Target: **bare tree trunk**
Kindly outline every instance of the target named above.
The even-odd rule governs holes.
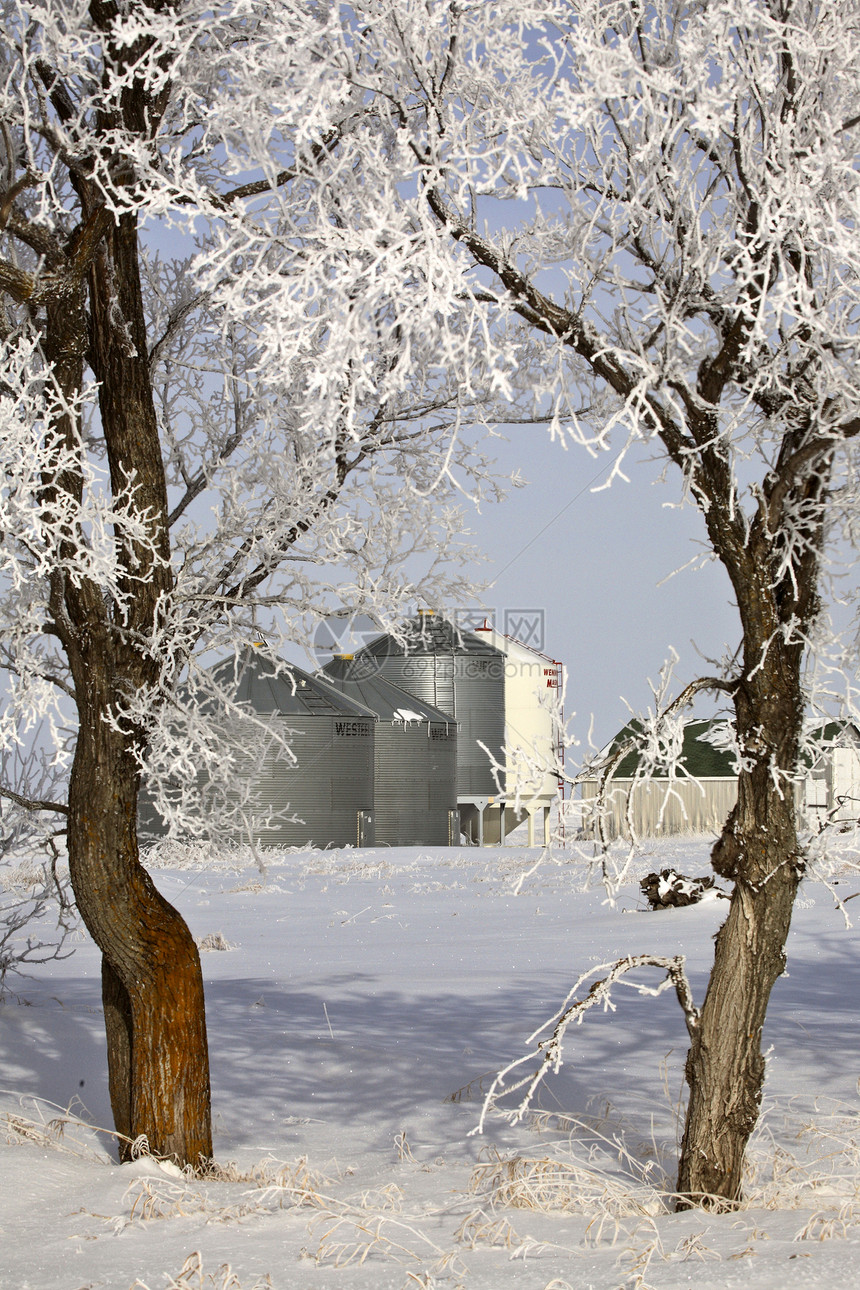
[[[789,866],[780,864],[774,849],[770,863],[774,876],[764,889],[742,881],[736,883],[727,920],[717,936],[714,963],[701,1016],[699,1033],[688,1055],[686,1073],[690,1091],[677,1186],[680,1195],[704,1204],[713,1196],[731,1203],[740,1198],[744,1152],[759,1115],[765,1067],[760,1040],[772,987],[786,965],[784,951],[798,879]]]
[[[689,1098],[678,1176],[679,1208],[691,1204],[732,1204],[740,1198],[744,1152],[759,1115],[765,1070],[760,1041],[772,987],[785,968],[785,946],[801,871],[797,840],[793,782],[779,776],[779,769],[794,773],[803,707],[799,673],[799,651],[781,649],[772,643],[769,657],[752,684],[746,682],[736,697],[737,725],[742,748],[753,767],[740,772],[738,801],[713,852],[712,865],[718,873],[735,881],[729,914],[716,939],[715,959],[700,1020],[686,1063]]]
[[[82,722],[70,784],[69,855],[73,883],[83,919],[103,953],[103,983],[111,1100],[117,1131],[125,1138],[120,1147],[121,1158],[128,1158],[133,1140],[144,1135],[150,1151],[195,1166],[212,1154],[208,1056],[201,968],[196,945],[181,915],[162,897],[139,862],[136,832],[137,768],[126,739],[98,720]]]

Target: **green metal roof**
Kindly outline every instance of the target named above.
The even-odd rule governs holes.
[[[725,749],[715,747],[705,736],[732,723],[724,719],[692,720],[685,725],[682,751],[679,762],[687,773],[697,779],[720,778],[736,778],[733,754]],[[845,721],[829,721],[806,727],[805,740],[819,746],[823,753],[833,747],[856,745],[860,739],[860,733],[853,723]],[[624,757],[614,772],[613,778],[629,779],[634,776],[640,761],[640,754],[634,750]],[[642,723],[635,719],[622,729],[610,745],[610,751],[617,749],[624,743],[642,733]],[[807,768],[818,758],[806,750],[800,759]]]
[[[726,720],[693,720],[685,725],[682,748],[679,761],[686,773],[697,779],[718,778],[735,778],[737,774],[732,753],[725,749],[715,747],[711,742],[702,737],[727,725]],[[624,757],[614,772],[613,778],[629,779],[633,777],[640,762],[640,754],[633,750]],[[622,729],[612,742],[609,750],[615,750],[630,739],[641,735],[642,723],[635,720]]]
[[[860,741],[860,732],[853,722],[842,720],[835,720],[808,726],[804,732],[805,741],[813,746],[812,750],[805,749],[800,759],[805,766],[810,767],[825,753],[835,747],[856,747]]]

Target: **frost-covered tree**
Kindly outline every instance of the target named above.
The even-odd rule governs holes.
[[[208,1059],[200,962],[192,936],[140,863],[135,809],[143,767],[152,781],[230,772],[247,750],[224,741],[224,702],[198,658],[265,627],[270,644],[308,632],[315,616],[337,603],[379,614],[386,623],[417,596],[436,603],[459,595],[457,489],[479,493],[485,469],[462,433],[474,402],[492,395],[474,362],[460,379],[474,321],[456,303],[455,268],[432,284],[409,264],[412,245],[386,241],[385,193],[366,189],[352,138],[367,128],[365,94],[334,75],[325,57],[324,18],[313,6],[171,0],[3,0],[0,39],[0,476],[3,702],[0,747],[13,748],[34,720],[77,725],[66,793],[47,799],[9,782],[0,791],[19,808],[60,817],[78,909],[101,951],[111,1099],[124,1153],[143,1134],[151,1150],[191,1164],[211,1154]]]
[[[15,705],[48,712],[55,693],[74,703],[80,720],[67,809],[71,871],[80,908],[102,950],[114,1107],[119,1127],[186,1161],[209,1151],[202,996],[193,942],[138,863],[133,810],[142,762],[182,774],[218,760],[217,743],[178,710],[179,681],[195,686],[194,652],[234,637],[275,603],[299,618],[319,603],[318,565],[338,566],[338,591],[360,608],[415,596],[402,559],[447,541],[458,520],[431,502],[470,476],[462,431],[479,401],[498,397],[597,453],[622,436],[651,443],[678,477],[733,585],[741,623],[738,656],[711,682],[733,705],[740,796],[712,858],[734,889],[703,1010],[690,1012],[689,1104],[678,1186],[686,1198],[737,1198],[745,1144],[757,1118],[763,1075],[761,1032],[804,863],[793,802],[807,701],[803,668],[815,632],[828,542],[856,537],[857,183],[859,5],[805,0],[368,0],[350,5],[165,2],[6,4],[0,50],[2,73],[3,512],[7,600],[2,621]],[[425,585],[437,603],[444,587],[430,554]],[[194,748],[174,755],[177,727]]]
[[[688,1016],[691,1044],[686,1070],[690,1093],[678,1184],[682,1197],[732,1202],[739,1194],[745,1145],[757,1119],[764,1075],[761,1037],[770,991],[785,965],[784,946],[806,858],[798,837],[795,796],[808,696],[805,673],[811,642],[821,630],[821,591],[828,551],[857,536],[858,332],[860,313],[857,138],[860,125],[860,6],[853,0],[487,0],[367,0],[319,45],[321,62],[340,71],[343,94],[362,93],[365,183],[390,197],[381,236],[394,248],[410,235],[428,281],[454,283],[453,301],[468,297],[485,330],[485,357],[500,389],[527,389],[557,431],[597,453],[622,436],[649,442],[676,471],[686,500],[699,508],[711,552],[728,573],[741,620],[738,654],[710,683],[732,703],[740,795],[711,856],[715,871],[734,885],[703,1008]]]

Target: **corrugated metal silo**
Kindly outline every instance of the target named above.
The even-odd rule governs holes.
[[[457,808],[457,722],[444,712],[403,689],[375,670],[368,660],[339,655],[325,667],[323,676],[343,693],[373,711],[378,718],[375,730],[375,843],[396,846],[419,845],[445,845],[449,844],[450,811]]]
[[[451,623],[427,610],[406,624],[404,644],[391,635],[382,635],[356,654],[355,658],[418,698],[453,716],[458,724],[458,763],[457,796],[465,826],[478,841],[483,840],[483,812],[500,793],[487,754],[479,745],[479,741],[503,763],[504,726],[505,656],[498,648],[473,633],[457,630]]]
[[[360,812],[374,814],[374,754],[376,714],[351,698],[291,664],[283,671],[253,649],[245,650],[235,659],[225,660],[213,669],[216,680],[253,714],[284,739],[274,739],[253,784],[254,816],[257,821],[270,814],[278,817],[266,828],[255,822],[236,823],[229,833],[237,840],[247,840],[249,832],[257,844],[278,846],[337,846],[357,843]],[[374,839],[366,821],[362,841],[370,845]],[[283,741],[288,745],[296,761],[284,754]]]

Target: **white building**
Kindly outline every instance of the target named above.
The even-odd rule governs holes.
[[[484,840],[489,843],[499,842],[501,832],[501,813],[503,809],[505,836],[526,819],[528,823],[528,846],[535,845],[536,827],[545,846],[549,843],[549,809],[560,797],[559,773],[564,751],[559,747],[560,713],[556,711],[562,682],[562,664],[486,624],[474,633],[487,641],[505,656],[504,676],[505,766],[503,798],[499,798],[497,818],[490,816],[484,826]]]
[[[701,720],[687,722],[676,777],[656,776],[644,781],[638,777],[639,755],[632,751],[620,761],[607,789],[603,828],[606,838],[629,837],[632,830],[637,837],[706,834],[718,835],[737,798],[737,780],[732,753],[712,741],[714,735],[727,726],[725,721]],[[807,731],[822,750],[795,788],[802,828],[818,831],[825,822],[860,819],[860,730],[850,722],[833,722]],[[597,832],[594,814],[599,786],[597,778],[582,782],[580,799],[581,827],[589,836]],[[607,754],[631,736],[629,726],[606,749]]]

